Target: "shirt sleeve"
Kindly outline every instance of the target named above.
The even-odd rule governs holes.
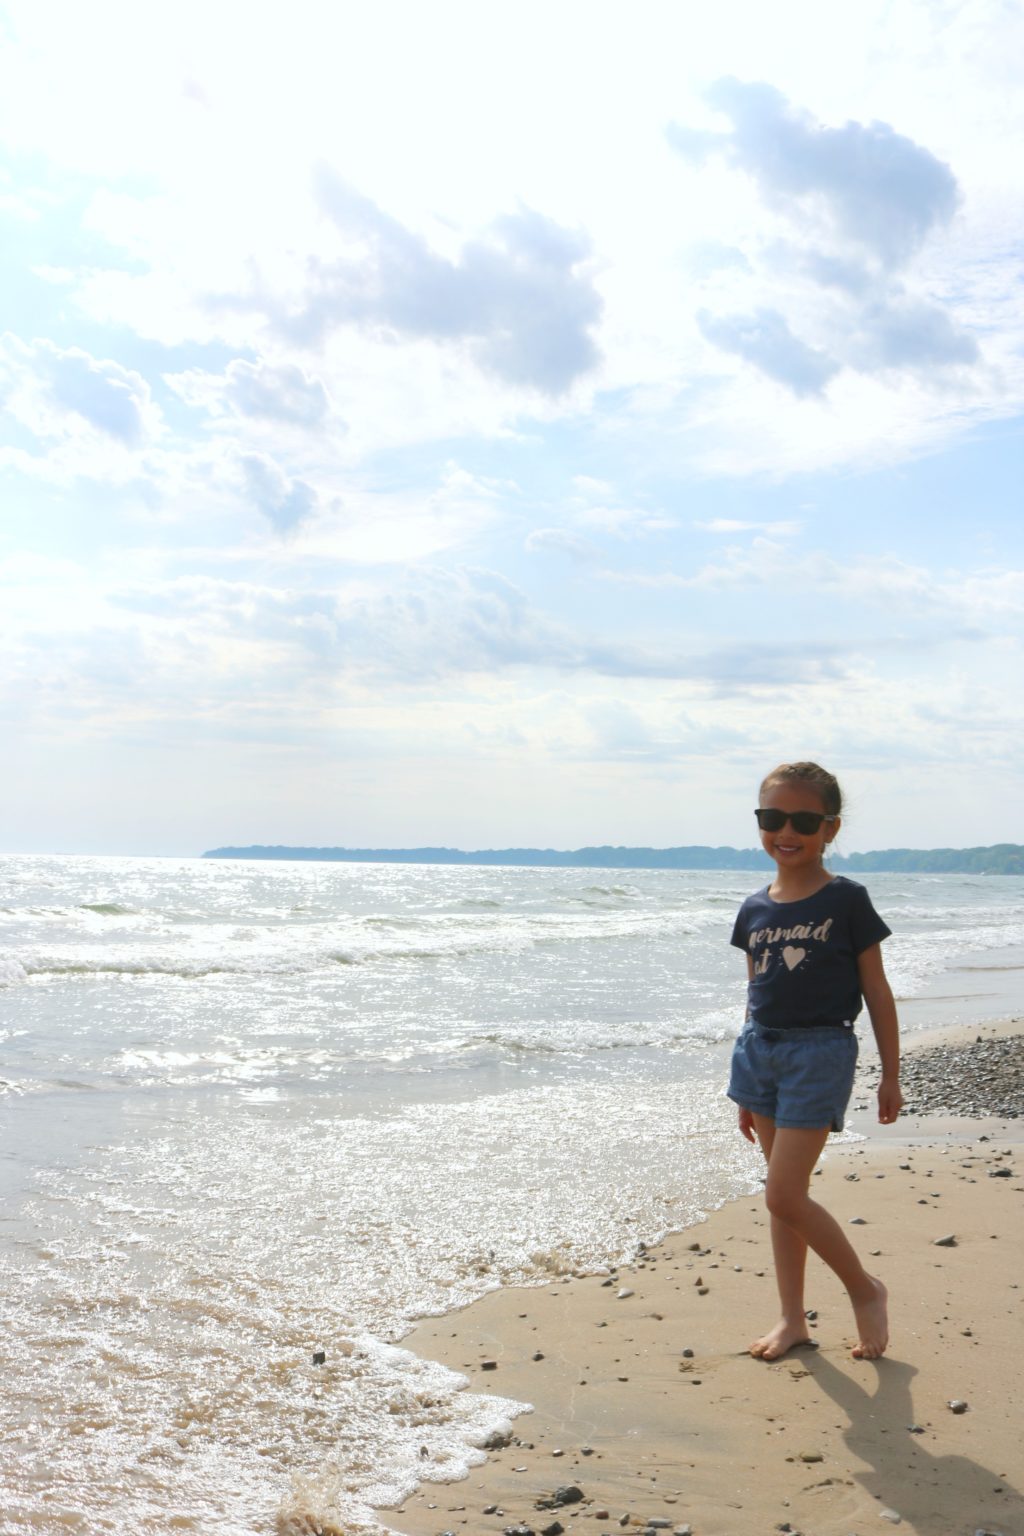
[[[863,887],[855,884],[850,916],[850,933],[855,955],[859,955],[891,935],[891,930],[874,908],[867,890]]]
[[[730,941],[731,945],[746,952],[748,948],[748,899],[740,908],[735,921]]]

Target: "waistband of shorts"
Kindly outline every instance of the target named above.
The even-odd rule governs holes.
[[[837,1032],[847,1035],[855,1035],[853,1023],[835,1022],[826,1022],[811,1024],[781,1026],[777,1025],[764,1025],[754,1020],[747,1020],[745,1027],[752,1030],[764,1038],[792,1038],[822,1031]]]

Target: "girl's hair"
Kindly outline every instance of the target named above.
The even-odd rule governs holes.
[[[805,761],[779,765],[766,776],[760,787],[760,796],[775,785],[799,782],[811,786],[819,795],[826,814],[837,816],[841,814],[843,799],[838,781],[832,774],[814,762]]]

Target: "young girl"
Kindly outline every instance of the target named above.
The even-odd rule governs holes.
[[[741,905],[731,942],[746,951],[749,981],[747,1020],[734,1048],[728,1094],[739,1106],[739,1130],[750,1140],[758,1139],[768,1164],[766,1195],[781,1311],[779,1324],[749,1346],[752,1355],[771,1361],[810,1339],[805,1318],[804,1277],[808,1245],[835,1271],[850,1295],[857,1327],[856,1358],[875,1359],[883,1354],[888,1340],[886,1288],[865,1270],[837,1220],[809,1197],[809,1180],[830,1131],[841,1130],[858,1057],[854,1022],[865,1001],[882,1062],[877,1115],[882,1124],[895,1122],[900,1110],[898,1022],[893,996],[885,976],[880,945],[890,933],[861,885],[824,869],[823,854],[839,830],[842,799],[837,779],[813,762],[779,765],[762,782],[756,815],[764,849],[777,865],[774,881]]]

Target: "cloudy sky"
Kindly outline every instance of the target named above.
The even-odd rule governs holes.
[[[718,5],[511,0],[352,3],[15,0],[0,7],[0,711],[5,849],[190,853],[221,843],[403,844],[750,843],[756,781],[778,759],[814,755],[847,781],[847,849],[1024,841],[1021,753],[1022,526],[1024,14],[1017,0],[719,1]]]

